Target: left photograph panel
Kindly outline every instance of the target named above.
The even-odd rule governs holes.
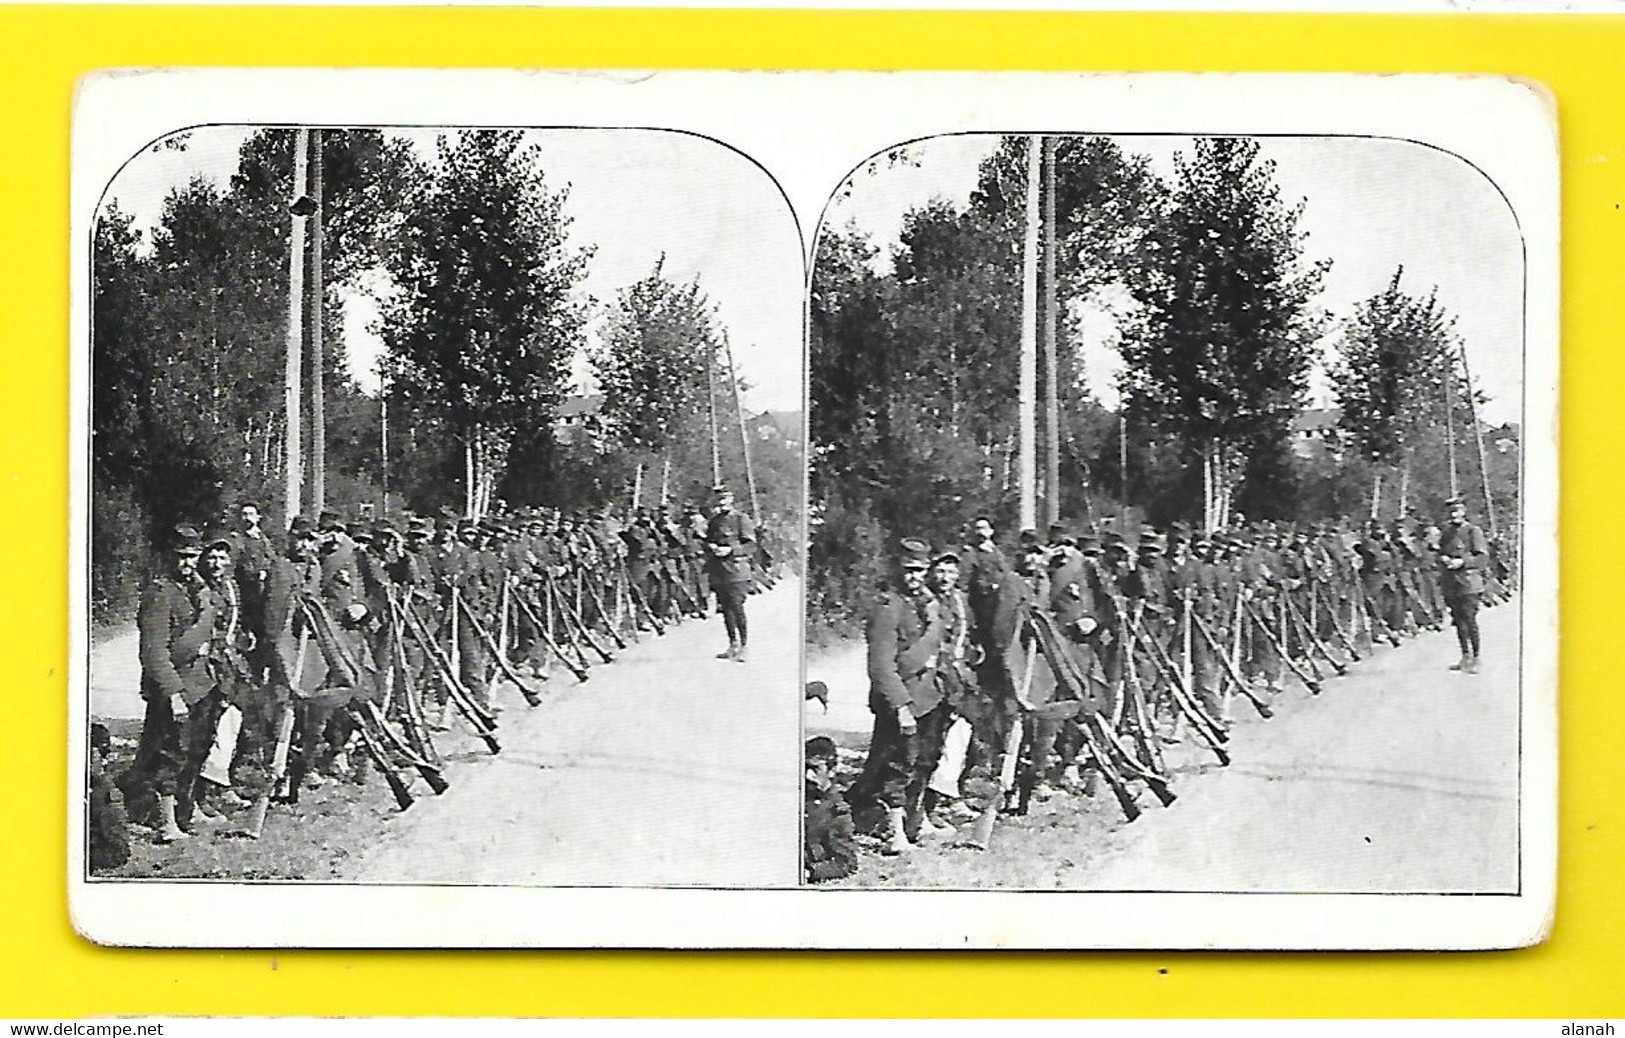
[[[74,712],[86,773],[73,872],[92,885],[168,880],[250,883],[697,887],[794,886],[799,876],[804,251],[795,218],[775,180],[743,155],[705,136],[660,130],[212,125],[174,131],[140,150],[108,182],[92,219],[81,470],[83,709]]]

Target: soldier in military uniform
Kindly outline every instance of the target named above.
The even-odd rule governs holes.
[[[1441,589],[1456,631],[1462,655],[1461,660],[1449,669],[1470,673],[1477,673],[1480,651],[1480,637],[1477,617],[1480,596],[1484,590],[1484,573],[1489,561],[1489,545],[1481,529],[1467,520],[1465,504],[1459,497],[1448,501],[1448,522],[1441,532],[1439,554],[1442,571]]]
[[[753,580],[752,565],[756,539],[755,524],[750,517],[734,510],[732,492],[724,485],[713,487],[715,509],[707,525],[707,575],[727,631],[730,647],[717,658],[745,662],[749,632],[744,605]]]
[[[176,526],[169,539],[169,568],[144,588],[138,613],[139,655],[142,669],[141,694],[147,706],[134,763],[120,780],[128,804],[134,805],[156,795],[156,840],[166,844],[187,838],[183,825],[191,809],[191,787],[197,776],[190,766],[193,729],[206,723],[200,708],[213,689],[207,663],[215,620],[214,603],[196,571],[202,548],[200,537],[192,526]]]
[[[978,651],[970,637],[971,620],[968,601],[961,585],[962,578],[959,554],[949,549],[934,557],[927,579],[930,590],[940,602],[945,628],[935,676],[942,691],[945,708],[950,712],[928,756],[937,761],[921,797],[922,831],[946,830],[975,816],[962,803],[961,780],[965,772],[973,728],[969,715],[976,713],[980,703],[974,671]]]
[[[886,853],[899,854],[910,849],[905,817],[913,785],[922,791],[931,769],[921,769],[919,723],[941,705],[943,695],[934,675],[946,629],[940,604],[927,586],[931,552],[924,543],[910,538],[901,543],[894,586],[880,594],[866,621],[867,667],[870,684],[869,707],[874,716],[874,727],[862,775],[847,792],[848,803],[860,811],[877,802],[886,812],[888,825]]]
[[[833,788],[833,777],[837,759],[836,745],[829,738],[820,736],[808,740],[805,745],[804,824],[804,861],[805,877],[808,882],[818,882],[849,877],[857,871],[858,865],[850,807]]]

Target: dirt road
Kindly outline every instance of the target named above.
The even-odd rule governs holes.
[[[920,847],[904,860],[865,855],[861,885],[1022,886],[1118,890],[1221,891],[1508,891],[1517,888],[1518,605],[1515,601],[1481,614],[1487,658],[1476,677],[1448,671],[1457,654],[1453,632],[1426,633],[1396,649],[1384,647],[1313,697],[1296,686],[1276,699],[1276,718],[1262,722],[1240,703],[1230,745],[1234,764],[1220,768],[1207,753],[1183,744],[1169,749],[1179,801],[1163,810],[1147,795],[1142,819],[1126,826],[1107,797],[1092,801],[1059,795],[1028,816],[1003,823],[993,850],[983,855],[942,845]],[[833,698],[827,722],[816,711],[808,716],[809,729],[824,727],[846,746],[863,715],[862,655],[850,648],[810,659],[808,677],[829,682]]]
[[[795,883],[798,872],[800,792],[798,742],[800,586],[792,576],[748,602],[753,654],[745,665],[713,658],[726,643],[720,618],[684,623],[659,638],[647,636],[579,685],[565,673],[553,677],[542,705],[531,710],[505,683],[498,691],[503,752],[494,758],[481,750],[462,754],[447,772],[453,787],[442,797],[426,797],[392,824],[381,842],[360,854],[346,874],[357,881],[548,885],[782,885]]]

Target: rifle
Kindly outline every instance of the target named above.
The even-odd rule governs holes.
[[[665,634],[665,625],[649,606],[641,588],[636,582],[631,579],[629,572],[623,560],[622,567],[622,576],[625,587],[635,607],[641,609],[658,636]],[[634,624],[637,619],[634,614]]]
[[[589,679],[588,667],[584,659],[579,662],[573,661],[565,654],[546,627],[537,616],[530,603],[522,593],[514,597],[521,610],[536,628],[539,635],[561,662],[583,683]]]
[[[566,610],[567,604],[552,576],[548,575],[541,586],[543,608],[550,621],[556,616],[559,621],[558,632],[574,653],[578,662],[584,667],[590,666],[589,660],[581,644],[583,640],[577,629],[570,621]]]
[[[283,706],[278,721],[278,734],[273,756],[271,770],[266,787],[256,799],[248,824],[242,829],[231,832],[232,836],[257,840],[263,829],[271,800],[286,774],[294,719],[294,707],[291,696]],[[301,630],[296,651],[295,673],[290,684],[296,687],[302,679],[309,638],[309,630]]]
[[[391,747],[408,764],[416,769],[437,796],[441,794],[449,787],[438,763],[418,752],[390,728],[384,715],[377,705],[369,701],[363,701],[361,708]]]
[[[533,707],[541,704],[541,695],[530,686],[526,684],[507,659],[500,646],[477,618],[467,603],[459,598],[456,603],[463,609],[465,617],[478,636],[485,644],[496,660],[498,668],[521,693],[528,705]],[[503,589],[505,596],[509,586],[505,583]]]
[[[1343,626],[1338,614],[1335,601],[1331,597],[1324,583],[1314,581],[1311,585],[1313,592],[1325,608],[1334,632],[1353,662],[1359,662],[1362,658],[1349,635]]]
[[[570,601],[568,595],[560,593],[549,577],[549,587],[554,591],[554,600],[559,603],[561,613],[567,621],[567,627],[573,628],[586,643],[606,664],[613,662],[615,657],[605,649],[588,628],[575,607]]]
[[[404,726],[413,751],[427,761],[438,765],[439,759],[428,732],[422,709],[421,694],[412,678],[410,664],[405,651],[405,632],[392,612],[392,640],[396,668],[401,676],[401,701],[405,722]]]
[[[628,644],[615,629],[614,621],[605,608],[601,597],[590,581],[582,581],[589,600],[597,609],[599,617],[604,620],[606,630],[618,649],[624,651],[628,648]]]
[[[707,615],[704,605],[699,602],[695,594],[679,575],[663,569],[664,574],[674,588],[679,594],[673,597],[679,597],[687,604],[687,608],[678,610],[697,618],[703,618]]]
[[[1380,625],[1383,637],[1394,647],[1398,648],[1401,643],[1397,635],[1382,616],[1372,600],[1369,592],[1362,587],[1361,594],[1361,601],[1365,609],[1368,622],[1374,629]]]
[[[1317,650],[1338,675],[1347,675],[1347,666],[1334,658],[1325,644],[1308,624],[1289,593],[1284,596],[1289,619],[1295,622],[1299,634],[1307,639],[1309,650]],[[1307,650],[1305,655],[1313,667],[1313,655]]]
[[[1147,654],[1168,683],[1174,704],[1189,721],[1196,732],[1207,743],[1221,765],[1228,765],[1231,758],[1221,745],[1229,736],[1194,700],[1161,645],[1144,631],[1136,614],[1130,625],[1130,634],[1145,646]]]
[[[1225,674],[1229,679],[1254,708],[1261,718],[1268,719],[1273,716],[1273,710],[1254,693],[1239,673],[1234,662],[1223,650],[1214,634],[1200,614],[1193,613],[1192,618],[1196,630],[1205,640],[1216,656],[1220,659]]]
[[[1165,807],[1176,799],[1162,778],[1138,766],[1107,729],[1104,716],[1097,711],[1084,708],[1078,726],[1099,768],[1130,821],[1138,817],[1139,809],[1117,765],[1119,759],[1134,776],[1143,779]],[[1083,671],[1077,660],[1066,648],[1050,616],[1030,606],[1029,617],[1043,653],[1058,681],[1074,695],[1082,708],[1087,694],[1083,684],[1089,680],[1100,681]]]
[[[1434,631],[1442,631],[1442,626],[1435,614],[1421,600],[1414,590],[1401,579],[1399,586],[1413,608],[1415,615],[1423,618],[1422,625]]]
[[[364,749],[385,779],[400,809],[404,811],[414,804],[414,799],[392,764],[388,760],[367,723],[367,715],[361,712],[353,701],[346,705],[345,709],[355,723],[357,733],[360,737]]]
[[[1249,600],[1242,599],[1242,606],[1244,615],[1251,618],[1258,627],[1263,630],[1266,638],[1275,649],[1287,667],[1302,681],[1312,694],[1320,694],[1320,683],[1317,678],[1312,678],[1301,669],[1296,662],[1287,652],[1275,633],[1259,616]]]
[[[457,673],[408,603],[392,603],[390,608],[408,622],[415,638],[430,657],[439,672],[451,700],[492,754],[500,753],[500,746],[494,734],[495,719],[482,708],[463,685]]]
[[[1118,611],[1121,648],[1124,662],[1123,670],[1124,692],[1122,699],[1127,708],[1132,733],[1146,767],[1159,775],[1166,774],[1166,766],[1154,738],[1144,696],[1144,691],[1134,659],[1134,643],[1132,626],[1137,620],[1137,616],[1132,619],[1123,604],[1123,599],[1118,597]],[[1144,604],[1136,603],[1136,612]]]

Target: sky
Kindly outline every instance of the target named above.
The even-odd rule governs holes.
[[[1423,296],[1437,287],[1439,300],[1457,319],[1474,381],[1489,398],[1481,417],[1494,423],[1518,419],[1522,395],[1523,252],[1516,220],[1498,190],[1478,171],[1457,157],[1419,144],[1382,138],[1264,138],[1260,157],[1275,164],[1276,180],[1287,203],[1302,201],[1307,257],[1333,260],[1318,303],[1337,320],[1351,312],[1355,303],[1385,289],[1397,266],[1404,266],[1402,288]],[[853,175],[850,192],[835,195],[822,219],[825,226],[857,225],[888,254],[897,243],[905,213],[936,198],[964,207],[975,185],[978,165],[998,144],[997,135],[973,134],[928,139],[908,148],[908,162],[878,163]],[[1116,406],[1115,375],[1121,363],[1110,345],[1116,325],[1107,312],[1096,310],[1084,314],[1081,348],[1091,387],[1105,406]],[[1125,150],[1147,155],[1158,174],[1172,174],[1174,153],[1191,150],[1191,137],[1144,136],[1114,138]],[[1323,373],[1317,372],[1311,388],[1312,403],[1329,404]]]
[[[773,180],[742,155],[701,137],[647,130],[529,130],[541,153],[545,180],[553,191],[568,184],[571,245],[595,247],[582,290],[603,305],[614,300],[618,291],[647,275],[664,252],[666,277],[680,282],[697,279],[727,330],[738,371],[750,386],[743,403],[749,410],[800,410],[803,392],[802,329],[804,274],[801,240],[791,211]],[[137,227],[148,232],[161,218],[165,196],[198,175],[223,186],[235,169],[238,148],[252,130],[244,127],[211,127],[191,131],[184,150],[149,149],[129,162],[112,181],[106,197],[134,216]],[[369,393],[377,388],[376,364],[382,345],[370,326],[378,307],[367,289],[346,298],[344,335],[353,377]],[[437,130],[389,131],[412,142],[425,161],[434,158]],[[589,388],[584,357],[573,366],[578,388]],[[603,307],[597,307],[587,335],[595,340],[602,323]]]

